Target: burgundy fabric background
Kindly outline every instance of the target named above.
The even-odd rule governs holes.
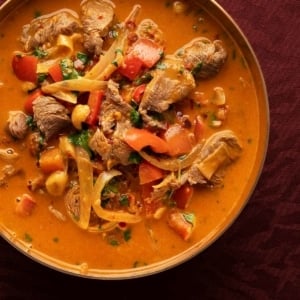
[[[269,148],[264,168],[256,189],[248,204],[238,219],[222,237],[206,250],[191,260],[171,270],[145,278],[122,281],[99,281],[76,278],[50,270],[23,256],[0,238],[0,299],[60,299],[65,296],[76,299],[80,296],[86,299],[93,296],[102,300],[105,296],[114,299],[255,299],[261,300],[274,299],[282,300],[300,299],[300,147],[300,109],[299,105],[300,85],[299,67],[300,53],[300,0],[218,0],[239,25],[248,38],[254,49],[260,62],[266,81],[269,97],[271,123]]]

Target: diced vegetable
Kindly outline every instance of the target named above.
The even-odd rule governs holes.
[[[31,215],[36,205],[36,201],[33,198],[33,197],[28,194],[24,193],[19,199],[17,199],[16,209],[16,213],[21,216],[27,216]]]
[[[39,161],[39,165],[40,167],[42,172],[46,174],[49,174],[56,171],[64,171],[65,169],[65,161],[62,153],[60,149],[58,148],[53,148],[44,151],[41,153]]]
[[[37,68],[38,58],[34,56],[25,56],[18,54],[17,54],[13,56],[12,63],[12,67],[15,74],[18,78],[19,79],[23,81],[36,82],[37,80],[37,72],[36,74]]]
[[[143,64],[145,67],[150,68],[154,66],[158,61],[161,57],[164,49],[153,41],[149,39],[143,38],[139,38],[133,45],[129,55],[139,59]]]
[[[143,63],[139,58],[135,57],[134,57],[129,56],[125,57],[123,65],[118,69],[121,74],[131,80],[134,80],[140,73],[142,69]]]
[[[90,92],[88,100],[88,103],[87,103],[90,108],[90,112],[86,120],[86,123],[90,125],[96,125],[97,123],[100,110],[102,102],[104,95],[104,91],[100,90],[96,90]]]
[[[33,101],[39,97],[39,96],[43,95],[42,91],[39,89],[37,89],[30,93],[25,101],[24,106],[24,108],[25,112],[31,115],[33,115]]]
[[[125,142],[136,151],[139,151],[148,146],[151,147],[152,150],[157,153],[165,153],[169,151],[169,149],[168,145],[165,140],[164,140],[153,133],[145,129],[131,128],[125,132],[124,137]]]
[[[137,86],[134,91],[132,97],[132,98],[136,103],[140,103],[141,100],[143,95],[146,88],[146,84],[142,84],[138,86]]]
[[[189,153],[192,149],[195,143],[194,144],[194,139],[193,135],[189,131],[177,124],[175,124],[170,126],[164,134],[164,138],[168,144],[169,148],[168,154],[172,156],[177,156]]]
[[[188,206],[192,197],[193,193],[194,190],[192,186],[188,184],[185,184],[175,191],[173,195],[173,199],[175,202],[177,207],[181,209],[186,209]]]
[[[171,211],[168,217],[168,223],[171,228],[180,236],[186,241],[190,238],[194,228],[195,228],[195,215],[191,213],[182,212],[174,210],[175,211]]]
[[[139,176],[140,184],[142,185],[148,183],[153,182],[164,177],[164,171],[156,167],[145,161],[139,164]]]
[[[62,68],[61,70],[61,65],[59,64],[54,64],[56,65],[51,66],[48,71],[51,77],[55,82],[60,81],[61,81],[65,78],[63,78]]]

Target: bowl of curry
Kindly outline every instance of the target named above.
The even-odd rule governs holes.
[[[102,279],[123,279],[145,276],[169,269],[197,255],[220,237],[241,212],[254,189],[262,168],[268,143],[269,118],[267,94],[259,63],[245,36],[227,13],[214,1],[150,1],[68,0],[47,2],[38,0],[22,1],[5,1],[0,8],[0,97],[1,101],[0,122],[0,234],[7,242],[32,259],[58,271],[82,277]]]

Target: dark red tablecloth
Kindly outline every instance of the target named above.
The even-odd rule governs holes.
[[[113,299],[254,299],[262,300],[271,299],[300,299],[300,157],[300,88],[299,64],[300,56],[300,0],[218,0],[221,5],[231,14],[248,38],[254,49],[260,62],[268,88],[271,122],[269,147],[264,168],[256,189],[248,204],[238,219],[222,237],[206,250],[191,260],[171,270],[150,277],[123,281],[97,281],[68,276],[48,269],[23,256],[0,238],[0,299],[61,299],[63,295],[70,299],[88,298],[103,299],[109,297]]]

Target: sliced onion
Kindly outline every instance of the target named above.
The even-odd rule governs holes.
[[[198,157],[202,149],[203,145],[204,144],[197,144],[191,151],[190,153],[184,156],[177,158],[161,158],[150,155],[144,151],[139,152],[140,156],[150,163],[155,166],[161,169],[168,171],[176,171],[184,169],[192,165],[193,163]]]
[[[121,211],[112,211],[103,209],[101,205],[101,195],[102,191],[105,186],[112,178],[116,176],[121,175],[120,171],[114,169],[102,172],[98,177],[94,186],[93,193],[92,192],[93,198],[92,205],[94,210],[98,217],[111,222],[137,223],[141,221],[141,217],[136,215]]]
[[[80,216],[77,225],[83,229],[87,229],[89,224],[91,209],[92,201],[91,192],[93,188],[93,170],[91,162],[88,154],[82,147],[76,147],[76,159],[78,171],[79,178],[80,192]]]

